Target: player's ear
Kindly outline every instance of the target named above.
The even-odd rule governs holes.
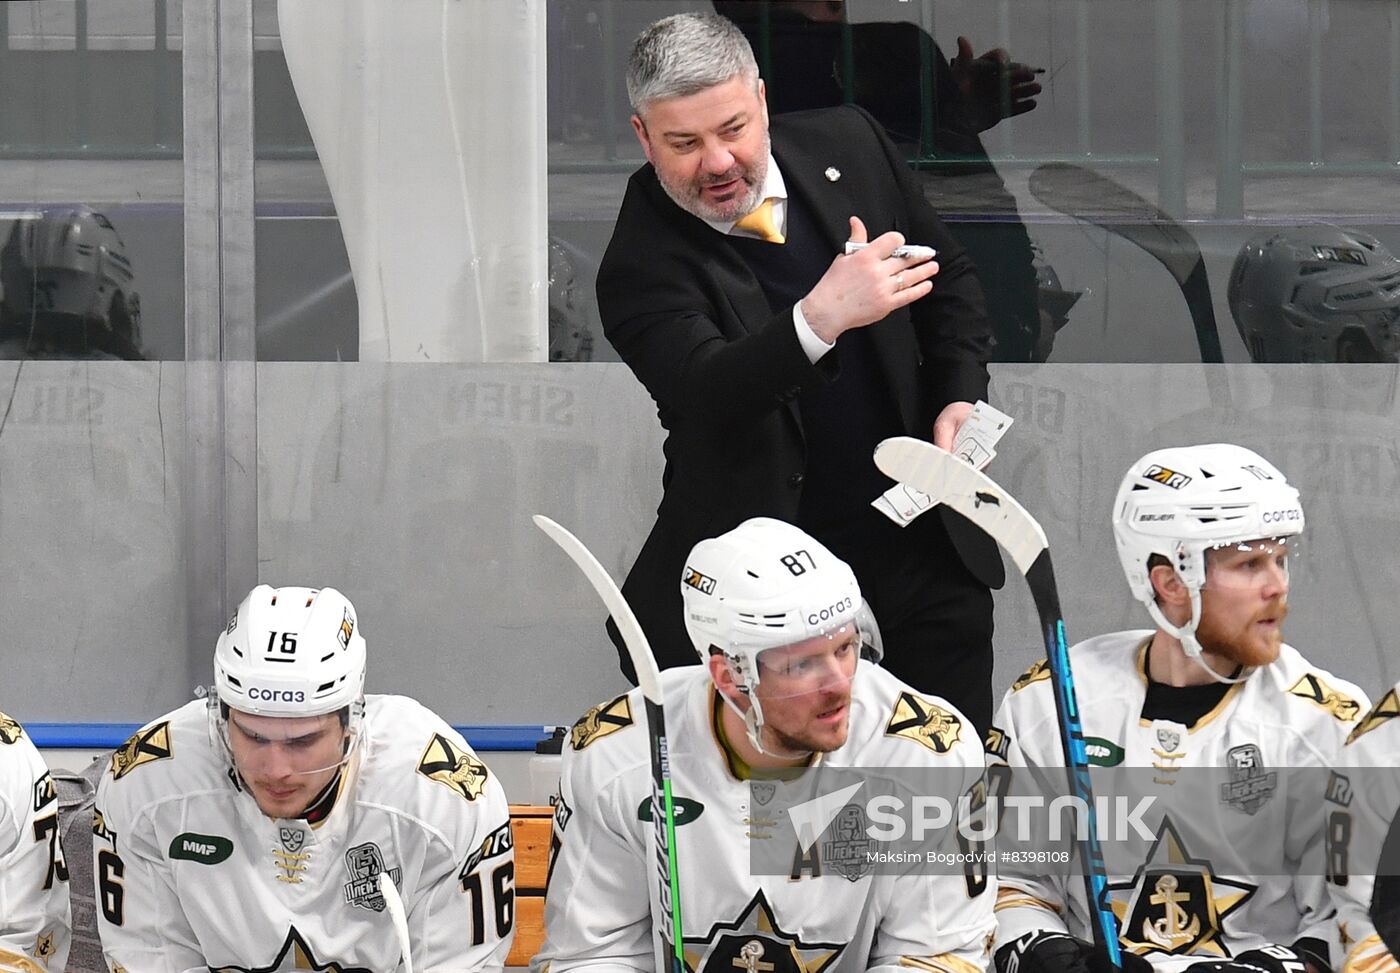
[[[1149,575],[1158,603],[1164,606],[1189,604],[1190,600],[1188,589],[1172,566],[1166,562],[1152,565]]]
[[[720,652],[714,652],[709,656],[708,665],[711,677],[718,692],[727,699],[731,701],[739,701],[744,699],[743,695],[738,687],[732,665],[728,659]]]

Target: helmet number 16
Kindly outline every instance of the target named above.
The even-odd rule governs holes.
[[[266,651],[266,656],[275,656],[279,655],[292,656],[296,655],[296,633],[285,632],[281,634],[280,647],[277,643],[279,633],[270,631]]]

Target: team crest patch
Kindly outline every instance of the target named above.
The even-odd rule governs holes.
[[[1273,797],[1277,787],[1277,773],[1266,771],[1260,749],[1256,744],[1246,744],[1231,748],[1226,755],[1226,759],[1230,780],[1220,786],[1220,801],[1246,814],[1252,815]]]
[[[266,965],[255,967],[243,967],[233,966],[211,969],[212,973],[277,973],[284,970],[305,970],[320,973],[371,973],[364,968],[357,966],[346,966],[334,960],[321,960],[313,946],[293,925],[276,955]],[[113,964],[113,973],[126,973],[120,966]]]
[[[417,766],[419,773],[454,790],[468,801],[474,801],[483,793],[489,774],[486,765],[440,734],[434,734]]]
[[[1035,663],[1020,676],[1012,685],[1012,692],[1018,691],[1036,682],[1050,679],[1048,660],[1042,659]]]
[[[1360,705],[1356,700],[1335,690],[1314,673],[1307,673],[1288,692],[1309,701],[1328,712],[1335,718],[1343,722],[1350,722],[1357,719],[1360,714]]]
[[[1179,724],[1170,724],[1163,726],[1157,726],[1155,730],[1156,737],[1160,748],[1159,755],[1164,757],[1181,755],[1179,749],[1182,739],[1182,734]]]
[[[847,944],[807,940],[800,933],[788,931],[776,915],[761,889],[735,919],[717,922],[704,934],[683,939],[683,950],[686,969],[734,973],[824,973],[836,963]]]
[[[1350,733],[1346,742],[1349,743],[1400,714],[1400,698],[1395,689],[1391,689],[1383,696]]]
[[[279,830],[279,838],[283,848],[288,854],[294,854],[300,851],[304,843],[305,833],[304,829],[281,826]]]
[[[1193,481],[1191,476],[1170,469],[1156,464],[1151,464],[1141,474],[1144,478],[1171,488],[1179,490]]]
[[[346,852],[345,859],[351,879],[344,887],[344,900],[352,906],[382,912],[385,908],[385,901],[379,889],[378,875],[386,871],[382,854],[378,846],[372,841],[352,847]],[[401,886],[401,868],[386,869],[396,886]]]
[[[776,783],[771,781],[751,781],[750,788],[756,803],[762,806],[768,805],[776,794]]]
[[[591,709],[575,723],[571,731],[570,744],[573,750],[580,751],[598,740],[633,724],[633,718],[628,695],[624,694]]]
[[[828,866],[851,882],[856,882],[872,869],[871,854],[875,849],[875,842],[867,834],[867,822],[864,809],[855,804],[848,804],[838,812],[830,828],[831,838],[822,843],[822,861]]]
[[[23,729],[19,723],[4,713],[0,713],[0,744],[10,745],[15,743],[23,734]]]
[[[949,711],[911,693],[903,692],[896,703],[893,715],[886,729],[886,735],[911,739],[917,741],[936,753],[947,753],[960,738],[961,721]]]
[[[169,733],[169,722],[165,721],[139,731],[113,753],[110,769],[114,780],[119,780],[136,767],[173,756]]]

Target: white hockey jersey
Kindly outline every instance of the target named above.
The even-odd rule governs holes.
[[[1352,731],[1342,751],[1337,774],[1329,783],[1326,806],[1329,872],[1334,901],[1338,908],[1344,957],[1342,973],[1397,973],[1400,963],[1377,931],[1371,915],[1377,862],[1391,830],[1400,827],[1396,812],[1400,807],[1400,718],[1400,687],[1390,689]]]
[[[750,784],[732,775],[713,726],[716,699],[707,668],[695,665],[662,673],[674,800],[684,952],[689,973],[859,973],[908,967],[928,973],[977,973],[986,967],[993,921],[994,881],[975,874],[861,874],[861,864],[844,871],[829,860],[799,861],[798,849],[779,849],[780,862],[794,861],[793,875],[751,875],[750,842],[775,838],[779,823],[760,786],[751,808]],[[652,971],[670,962],[670,933],[661,914],[649,803],[652,781],[644,700],[636,689],[588,712],[574,727],[563,757],[546,912],[546,941],[531,965],[537,973]],[[849,736],[842,748],[817,758],[822,767],[936,767],[963,790],[980,781],[984,763],[974,727],[945,701],[924,698],[884,670],[863,664],[854,679]]]
[[[413,967],[421,973],[501,969],[513,935],[513,858],[507,802],[500,784],[455,730],[423,706],[403,696],[367,696],[362,741],[344,772],[335,805],[321,821],[267,818],[236,782],[223,748],[211,741],[206,702],[192,702],[141,729],[116,752],[99,785],[94,826],[94,862],[99,931],[108,963],[115,972],[168,973],[198,969],[251,971],[322,970],[385,972],[400,967],[400,947],[378,886],[378,875],[389,872],[407,909]]]
[[[71,921],[67,871],[60,841],[59,803],[55,786],[45,763],[19,723],[0,712],[0,970],[4,973],[59,973],[64,969],[71,941]]]
[[[1198,960],[1224,958],[1271,942],[1289,945],[1306,936],[1328,943],[1335,964],[1338,949],[1335,916],[1326,887],[1321,811],[1323,784],[1343,741],[1367,705],[1357,687],[1311,665],[1286,644],[1275,663],[1255,670],[1192,726],[1141,717],[1149,683],[1144,669],[1151,630],[1110,633],[1075,645],[1070,656],[1097,801],[1125,801],[1104,845],[1110,898],[1124,949],[1146,957],[1161,971],[1175,971]],[[1009,765],[1013,779],[1039,779],[1063,789],[1064,766],[1050,674],[1043,660],[1019,678],[1005,695],[987,739],[989,766]],[[997,948],[1031,930],[1051,929],[1092,940],[1082,868],[1046,867],[1042,876],[1025,867],[1006,867],[1004,858],[999,896]],[[1136,838],[1121,811],[1150,798],[1137,820],[1145,837]],[[997,851],[1003,855],[1011,834],[1003,821]]]

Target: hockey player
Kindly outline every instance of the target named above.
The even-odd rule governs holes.
[[[1326,798],[1328,873],[1339,914],[1344,973],[1396,973],[1400,968],[1400,820],[1400,768],[1396,768],[1400,739],[1400,686],[1391,688],[1353,730],[1342,752],[1339,771],[1329,779]]]
[[[405,906],[413,965],[418,970],[501,970],[513,933],[513,862],[507,803],[500,784],[452,727],[418,703],[402,696],[363,696],[366,647],[351,603],[335,589],[257,586],[245,599],[216,643],[214,690],[141,729],[116,752],[98,787],[94,842],[99,933],[112,970],[394,970],[402,954],[378,881],[387,871]]]
[[[850,569],[810,536],[783,522],[758,517],[692,548],[682,582],[686,626],[703,663],[662,672],[670,767],[677,810],[676,838],[684,949],[690,970],[849,973],[907,967],[932,973],[976,973],[987,966],[994,894],[983,874],[873,874],[864,859],[823,862],[825,843],[812,843],[806,856],[780,848],[778,860],[793,863],[792,874],[770,877],[752,874],[750,844],[774,839],[781,824],[765,778],[750,797],[750,779],[794,774],[793,768],[941,768],[963,788],[980,778],[984,764],[971,723],[943,700],[926,698],[861,656],[878,656],[878,634]],[[537,973],[580,970],[649,971],[668,968],[655,956],[672,952],[656,889],[650,803],[649,736],[639,689],[593,709],[574,726],[563,759],[545,923],[547,939],[532,964]]]
[[[1269,461],[1238,445],[1215,444],[1157,450],[1132,465],[1119,487],[1112,516],[1118,552],[1133,596],[1145,605],[1157,629],[1119,632],[1088,639],[1069,650],[1090,764],[1138,769],[1094,774],[1105,786],[1143,781],[1153,800],[1141,818],[1143,841],[1107,845],[1109,899],[1118,920],[1125,969],[1221,971],[1324,973],[1334,961],[1335,918],[1323,877],[1320,782],[1314,799],[1303,799],[1296,768],[1312,768],[1313,781],[1330,765],[1366,703],[1356,688],[1309,663],[1281,638],[1288,607],[1290,549],[1305,525],[1298,493]],[[1012,875],[1002,869],[995,962],[1000,973],[1067,973],[1101,966],[1092,949],[1082,875]],[[1050,673],[1040,661],[1016,681],[1004,698],[987,741],[993,768],[1009,764],[1012,780],[1063,778],[1061,749]]]
[[[41,756],[18,722],[0,712],[0,973],[61,973],[65,967],[71,940],[71,924],[67,869],[60,840],[59,804],[55,785]]]

